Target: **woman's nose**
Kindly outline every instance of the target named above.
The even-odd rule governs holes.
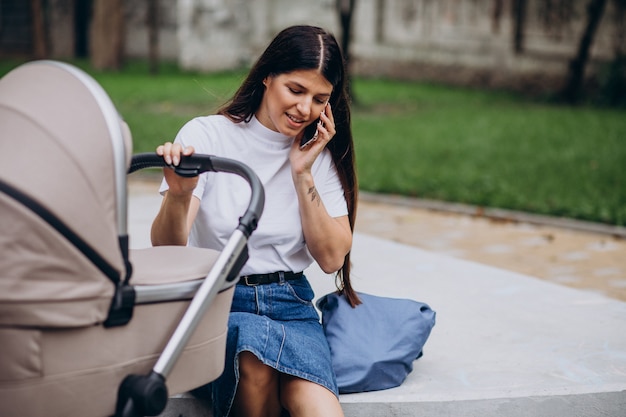
[[[296,107],[298,111],[303,117],[308,118],[311,112],[312,103],[312,99],[304,97],[298,102]]]

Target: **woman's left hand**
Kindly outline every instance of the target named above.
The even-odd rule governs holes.
[[[292,146],[289,157],[294,177],[310,172],[312,165],[322,151],[334,136],[336,132],[334,120],[330,103],[327,103],[326,107],[319,117],[322,124],[317,126],[318,132],[318,137],[301,149],[299,144],[301,138],[304,133],[304,130],[296,137]]]
[[[303,133],[298,136],[294,142],[290,151],[290,159],[293,179],[299,203],[302,226],[306,243],[311,254],[323,271],[327,273],[333,273],[340,269],[351,246],[352,240],[352,234],[348,216],[343,216],[336,218],[330,217],[317,191],[311,169],[313,164],[319,155],[336,133],[333,115],[329,104],[326,105],[325,114],[319,115],[324,126],[318,126],[318,138],[300,150],[299,139]]]

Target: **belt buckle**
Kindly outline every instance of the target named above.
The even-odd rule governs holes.
[[[259,284],[258,282],[254,283],[250,283],[249,280],[250,277],[247,275],[243,277],[244,279],[245,285],[253,287],[254,286],[258,286]]]

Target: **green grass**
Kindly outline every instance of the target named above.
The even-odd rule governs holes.
[[[626,171],[626,112],[606,109],[563,107],[534,102],[508,94],[386,81],[360,80],[354,83],[358,101],[353,122],[362,188],[372,191],[408,195],[577,218],[621,225],[626,224]]]
[[[136,64],[122,73],[91,73],[101,84],[111,97],[117,108],[131,128],[136,152],[152,151],[159,143],[173,139],[182,125],[193,117],[203,115],[211,114],[235,92],[246,73],[196,74],[182,74],[172,65],[162,65],[158,76],[149,76],[146,66]]]
[[[416,83],[356,78],[353,87],[357,100],[353,108],[353,123],[360,187],[364,190],[383,193],[391,193],[575,218],[626,226],[626,111],[586,107],[568,107],[533,101],[512,94],[480,91]],[[102,84],[129,125],[133,134],[135,152],[151,151],[161,142],[172,139],[185,122],[195,116],[213,113],[237,88],[245,73],[196,74],[182,73],[172,64],[163,64],[159,76],[149,76],[145,63],[131,63],[122,73],[96,72],[78,63]],[[1,75],[16,63],[0,62]]]

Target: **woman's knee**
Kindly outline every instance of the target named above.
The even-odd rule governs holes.
[[[259,387],[277,387],[278,381],[278,372],[274,369],[262,363],[253,353],[246,351],[239,354],[239,363],[240,383],[253,385]]]
[[[239,371],[240,375],[238,388],[234,399],[232,413],[233,416],[244,416],[248,417],[261,416],[279,416],[281,411],[278,388],[278,383],[279,379],[277,371],[265,365],[253,354],[249,352],[242,352],[239,356]]]
[[[320,385],[300,378],[286,375],[281,375],[281,404],[289,412],[292,417],[301,416],[310,416],[343,417],[343,412],[338,399],[332,392]]]

